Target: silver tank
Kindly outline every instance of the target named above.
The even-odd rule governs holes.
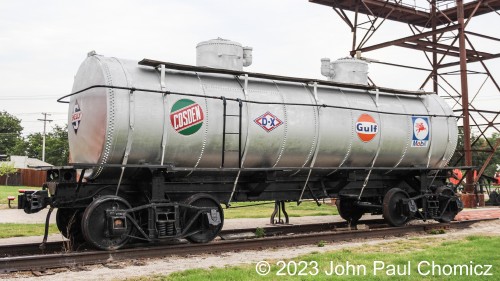
[[[262,102],[258,104],[244,102],[242,109],[242,168],[303,167],[409,167],[417,166],[438,167],[446,165],[455,150],[457,139],[457,122],[452,115],[452,111],[438,95],[407,95],[352,89],[348,87],[318,86],[296,82],[253,78],[226,74],[215,74],[167,69],[163,86],[159,69],[139,65],[138,62],[91,54],[81,65],[75,77],[73,92],[95,85],[109,85],[168,91],[198,95],[202,97],[191,97],[115,89],[95,88],[71,97],[69,107],[69,135],[70,159],[72,163],[113,164],[172,164],[178,167],[201,168],[220,168],[223,127],[223,104],[221,100],[206,98],[213,96]],[[238,134],[238,116],[227,116],[225,167],[238,167]],[[238,102],[228,101],[227,115],[239,115]],[[106,176],[106,169],[94,169],[89,177]],[[344,108],[291,105],[282,104],[325,104]]]

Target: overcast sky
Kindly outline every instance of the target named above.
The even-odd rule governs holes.
[[[334,59],[347,56],[351,46],[351,33],[345,23],[328,7],[310,3],[306,0],[258,0],[236,1],[232,0],[190,1],[181,0],[105,1],[14,1],[0,0],[0,111],[4,110],[22,119],[25,134],[42,131],[43,123],[36,120],[45,112],[52,114],[49,118],[61,125],[66,123],[67,105],[57,103],[56,98],[70,93],[75,73],[89,51],[94,50],[101,55],[138,60],[149,58],[184,64],[195,64],[195,47],[198,42],[220,37],[232,40],[254,48],[253,65],[245,70],[250,71],[303,77],[320,78],[320,58],[327,57]],[[425,77],[426,73],[371,64],[369,76],[380,86],[417,90]],[[367,53],[363,56],[379,60],[428,67],[427,61],[421,52],[395,47]],[[500,16],[492,13],[474,19],[469,26],[470,30],[499,37]],[[405,24],[386,22],[368,45],[411,35]],[[499,94],[488,80],[484,87],[484,106],[499,109],[500,104]],[[475,39],[477,49],[499,53],[500,45]],[[495,77],[500,74],[499,60],[486,62]],[[472,79],[470,92],[475,93],[485,77]]]

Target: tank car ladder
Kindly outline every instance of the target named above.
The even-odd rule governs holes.
[[[243,164],[246,154],[242,152],[242,117],[243,103],[242,99],[237,98],[236,101],[238,102],[239,110],[238,116],[239,120],[238,137],[238,172],[234,181],[232,190],[227,203],[226,206],[229,207],[235,193],[236,189],[242,169]],[[226,107],[227,103],[226,102],[226,98],[222,96],[224,107],[224,117],[223,132],[222,159],[222,163],[221,168],[225,167],[224,166],[225,137],[226,133],[226,114],[227,116]],[[239,79],[235,76],[236,80],[240,85],[243,90],[244,95],[246,101],[248,96],[248,89],[248,74],[244,74],[244,84],[241,83]],[[248,132],[246,135],[245,145],[248,145]]]
[[[242,117],[241,119],[242,113],[242,109],[243,103],[241,99],[237,99],[239,108],[238,114],[227,114],[227,102],[226,97],[222,96],[223,106],[223,126],[222,139],[221,164],[221,168],[224,168],[225,162],[226,142],[226,135],[238,135],[238,168],[241,168],[242,163],[242,155],[241,151],[242,143]],[[226,132],[226,127],[227,117],[233,117],[231,118],[238,117],[238,132]]]

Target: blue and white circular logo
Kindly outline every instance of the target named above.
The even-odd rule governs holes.
[[[429,117],[423,116],[413,116],[412,119],[413,123],[412,146],[413,147],[428,147],[428,145],[430,137],[430,126]]]
[[[427,138],[429,134],[429,127],[428,123],[427,118],[416,118],[414,121],[414,134],[416,138],[416,139],[421,140],[427,139]]]

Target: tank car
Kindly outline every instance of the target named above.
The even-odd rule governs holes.
[[[335,198],[340,215],[349,222],[356,223],[364,213],[381,214],[390,225],[400,226],[412,219],[433,219],[448,223],[463,207],[453,188],[446,186],[447,164],[454,152],[457,142],[457,119],[447,104],[434,93],[405,91],[368,85],[366,61],[350,58],[332,63],[323,58],[321,71],[329,80],[297,78],[243,71],[243,67],[252,64],[252,49],[221,38],[200,43],[197,47],[197,67],[147,59],[137,62],[89,53],[76,74],[72,94],[59,99],[69,105],[68,123],[71,166],[50,168],[43,190],[20,196],[19,207],[32,214],[46,207],[57,208],[57,224],[63,235],[77,242],[85,241],[97,248],[107,250],[120,248],[132,239],[147,241],[183,238],[196,243],[208,242],[215,238],[223,226],[224,213],[220,203],[230,206],[232,202],[273,200],[300,202],[307,199]]]

